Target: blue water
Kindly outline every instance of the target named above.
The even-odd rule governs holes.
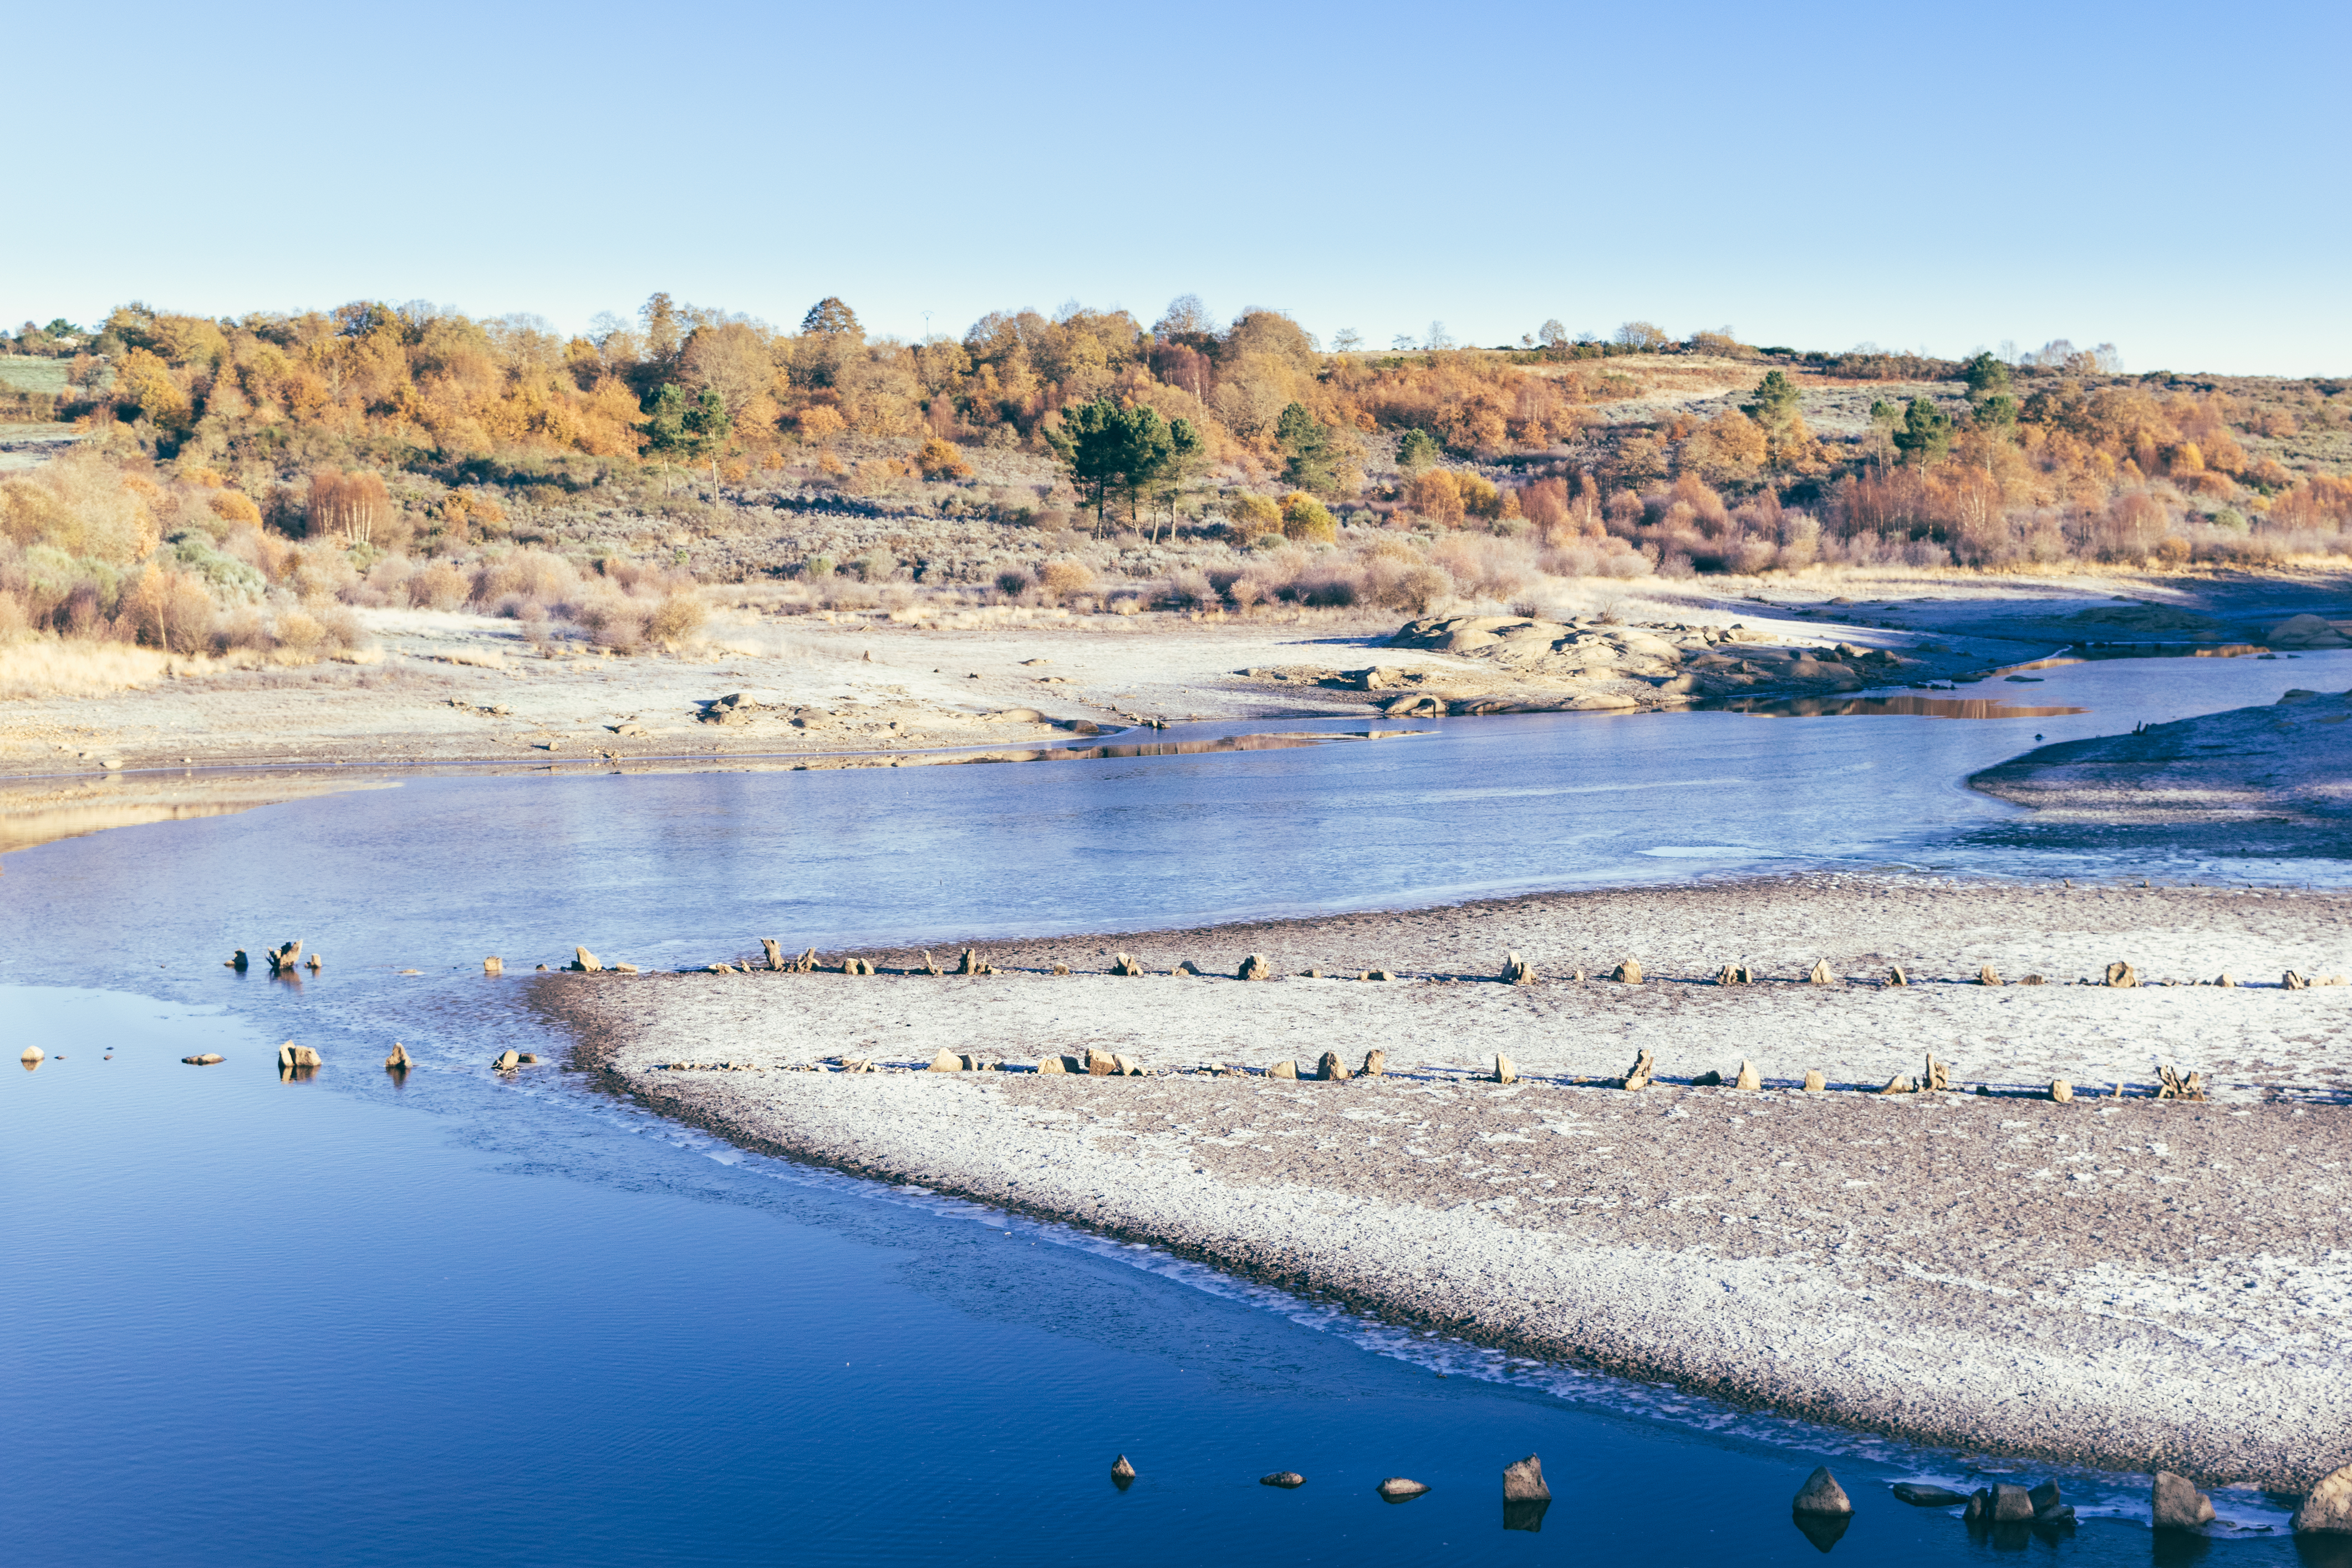
[[[2005,811],[1951,781],[2069,721],[1685,717],[1476,720],[1428,738],[1208,757],[837,773],[443,780],[72,840],[9,857],[0,900],[1,1049],[49,1051],[37,1073],[0,1067],[0,1559],[28,1564],[1117,1562],[1813,1561],[1786,1501],[1825,1454],[1859,1501],[1842,1562],[1966,1561],[2016,1546],[2087,1564],[2146,1561],[2152,1539],[2137,1522],[2094,1518],[2068,1538],[1972,1542],[1958,1519],[1895,1503],[1883,1483],[1911,1475],[1978,1484],[1965,1456],[1917,1455],[1378,1329],[1120,1246],[744,1154],[604,1100],[547,1068],[503,1083],[482,1068],[500,1046],[555,1050],[521,1003],[526,982],[482,980],[480,955],[555,962],[575,940],[647,963],[738,950],[757,933],[827,945],[898,937],[1136,925],[1839,858],[1941,864],[1951,838]],[[2200,663],[2197,693],[2087,689],[2116,665],[2054,671],[2032,700],[2103,706],[2076,733],[2323,682],[2308,661]],[[1539,1451],[1559,1498],[1538,1534],[1501,1529],[1498,1469]],[[296,987],[220,968],[221,955],[298,935],[327,952],[328,969]],[[2276,1532],[2191,1543],[2248,1564],[2293,1557]],[[329,1060],[314,1082],[279,1083],[270,1058],[293,1035]],[[2130,1484],[2070,1477],[2079,1501],[2127,1513]],[[421,1063],[400,1085],[373,1066],[397,1037]],[[1436,1489],[1398,1508],[1370,1491],[1394,1473]],[[2275,1526],[2276,1505],[2231,1495],[2225,1515]],[[1678,780],[1705,794],[1702,826],[1659,786]],[[1255,1484],[1278,1468],[1309,1476],[1297,1493]],[[1107,1473],[1123,1451],[1142,1477],[1122,1494]]]

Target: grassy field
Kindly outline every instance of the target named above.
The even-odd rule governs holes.
[[[62,397],[68,390],[67,377],[69,362],[62,359],[0,354],[0,394],[33,393]]]

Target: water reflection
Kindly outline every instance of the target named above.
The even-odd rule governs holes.
[[[2074,706],[2013,706],[1999,699],[1942,699],[1901,695],[1879,697],[1718,700],[1696,705],[1703,710],[1780,717],[1868,716],[1913,716],[1948,719],[1991,720],[2064,716],[2085,713],[2091,710]]]
[[[1820,1552],[1828,1553],[1846,1533],[1853,1524],[1853,1515],[1796,1511],[1791,1513],[1791,1521],[1801,1534]]]
[[[1503,1505],[1503,1529],[1507,1531],[1521,1531],[1538,1533],[1550,1501],[1548,1498],[1521,1500],[1507,1500]]]

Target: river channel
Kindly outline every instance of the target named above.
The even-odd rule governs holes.
[[[2352,655],[2290,660],[2165,660],[2060,667],[1955,694],[2086,712],[1998,718],[1535,715],[1400,725],[1430,732],[1368,741],[1336,721],[1286,727],[1323,740],[1289,749],[983,767],[652,775],[454,776],[68,840],[9,856],[0,884],[0,1012],[8,1061],[30,1043],[49,1059],[0,1079],[0,1538],[20,1563],[503,1563],[1436,1562],[1966,1562],[2018,1550],[2092,1565],[2210,1553],[2242,1564],[2296,1562],[2278,1500],[2224,1491],[2220,1536],[2153,1544],[2132,1478],[2064,1477],[2085,1519],[2070,1535],[1973,1540],[1956,1517],[1895,1502],[1889,1479],[1982,1483],[1988,1465],[1806,1427],[1381,1328],[1079,1233],[746,1154],[610,1101],[551,1068],[500,1080],[485,1065],[504,1046],[558,1056],[511,972],[566,958],[574,942],[652,968],[743,952],[759,934],[816,947],[1139,927],[1834,864],[1969,875],[2200,877],[2341,884],[2336,862],[2109,861],[1982,832],[2021,815],[1961,786],[1969,772],[2051,741],[2345,685]],[[1827,1549],[1792,1526],[1787,1500],[1826,1457],[1858,1500],[1853,1527]],[[1538,1531],[1503,1528],[1497,1471],[1540,1452],[1557,1499]],[[325,952],[326,969],[294,986],[222,968],[222,956],[297,936]],[[280,1083],[271,1058],[286,1037],[316,1045],[330,1065],[309,1082]],[[397,1084],[373,1066],[397,1037],[420,1065]],[[1434,1489],[1399,1507],[1371,1490],[1393,1474]],[[1294,1492],[1256,1483],[1284,1468],[1309,1478]],[[1124,1452],[1140,1474],[1122,1490],[1108,1472]]]

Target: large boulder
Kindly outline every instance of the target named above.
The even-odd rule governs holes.
[[[2028,1489],[2012,1484],[2001,1483],[1991,1487],[1989,1513],[1990,1521],[1995,1523],[2024,1522],[2032,1520],[2035,1511]]]
[[[2194,1530],[2212,1521],[2215,1516],[2210,1497],[2197,1489],[2189,1480],[2174,1473],[2159,1470],[2156,1475],[2151,1493],[2151,1524],[2157,1530]]]
[[[1792,1511],[1801,1514],[1850,1514],[1853,1511],[1851,1500],[1825,1465],[1813,1470],[1792,1501]]]
[[[2299,614],[2272,627],[2263,640],[2272,647],[2294,649],[2343,648],[2352,644],[2327,621],[2315,615]]]
[[[2352,1533],[2352,1464],[2331,1472],[2315,1485],[2294,1516],[2293,1530],[2299,1534],[2329,1533]]]

